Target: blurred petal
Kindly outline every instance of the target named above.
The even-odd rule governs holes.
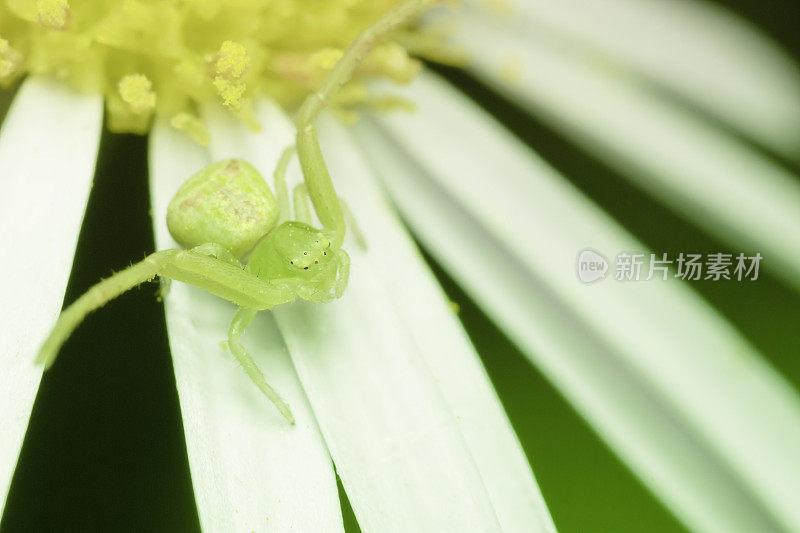
[[[219,343],[227,338],[227,330],[235,310],[234,306],[199,289],[180,283],[173,283],[165,302],[167,323],[192,477],[202,528],[207,531],[240,531],[287,530],[331,532],[343,531],[335,474],[326,448],[272,316],[262,312],[249,327],[243,342],[270,382],[290,404],[297,421],[297,426],[290,426]],[[151,135],[150,162],[156,243],[159,249],[177,247],[166,227],[166,208],[174,193],[184,180],[209,162],[208,153],[185,135],[164,124],[158,124]]]
[[[475,54],[475,72],[541,116],[618,171],[633,183],[721,240],[749,252],[760,251],[765,258],[764,265],[800,291],[800,257],[790,244],[800,232],[800,184],[797,177],[684,108],[666,100],[640,86],[636,79],[607,64],[583,56],[564,53],[533,31],[524,33],[486,24],[486,17],[465,16],[461,43]],[[518,58],[521,65],[516,83],[504,83],[495,68],[508,54]],[[740,51],[734,47],[730,52],[735,58]]]
[[[0,506],[5,501],[42,372],[33,362],[36,353],[60,312],[84,212],[91,187],[102,126],[102,97],[78,94],[62,86],[34,77],[24,82],[13,102],[0,134],[0,249],[4,254],[3,282],[0,286],[0,429]]]
[[[347,248],[353,260],[350,284],[341,300],[323,305],[302,303],[277,309],[275,313],[362,529],[366,531],[407,530],[444,530],[489,531],[498,529],[498,519],[508,531],[553,530],[553,525],[523,454],[476,355],[419,254],[370,181],[362,160],[342,130],[330,124],[322,130],[323,149],[340,193],[346,199],[366,233],[369,249],[365,252],[353,244]],[[259,138],[276,132],[274,124],[246,142],[229,133],[234,128],[219,117],[211,122],[215,140],[211,147],[217,157],[243,155],[268,174],[275,163],[262,156],[269,141]],[[291,127],[288,132],[281,147],[292,143]],[[293,164],[290,179],[297,180],[299,169]],[[262,117],[272,112],[269,107],[261,108]]]
[[[637,0],[563,0],[559,2],[540,0],[512,0],[506,12],[482,13],[481,24],[493,21],[507,33],[512,25],[517,34],[536,34],[567,53],[592,55],[596,61],[610,60],[662,85],[727,122],[755,140],[791,156],[800,154],[800,71],[792,60],[754,26],[720,7],[703,1]],[[480,12],[480,1],[467,2],[473,10]],[[530,74],[538,75],[534,68]]]
[[[692,528],[707,531],[754,531],[800,527],[800,511],[794,500],[800,489],[800,402],[797,394],[730,325],[690,289],[675,280],[629,283],[606,280],[587,287],[575,276],[575,259],[587,246],[609,254],[648,250],[482,111],[445,83],[428,74],[413,84],[404,95],[419,104],[420,112],[412,117],[396,114],[369,121],[357,128],[359,138],[407,220],[432,253],[578,409],[628,465]]]

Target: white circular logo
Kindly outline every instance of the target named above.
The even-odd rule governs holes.
[[[576,267],[578,278],[584,283],[589,284],[605,278],[605,276],[609,268],[609,263],[601,254],[589,249],[585,249],[578,254]]]

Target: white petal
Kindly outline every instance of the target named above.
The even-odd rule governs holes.
[[[788,245],[800,231],[800,184],[792,174],[683,108],[642,89],[631,77],[605,64],[564,53],[532,32],[521,34],[483,24],[485,20],[466,17],[464,45],[474,51],[476,72],[543,117],[638,186],[720,239],[748,252],[760,251],[766,257],[763,265],[800,290],[800,256]],[[518,57],[522,64],[517,83],[504,85],[495,74],[495,66],[507,53]]]
[[[364,169],[363,155],[350,148],[331,151],[328,159],[343,195],[352,206],[358,220],[369,226],[374,236],[369,242],[369,251],[378,275],[386,287],[395,287],[390,293],[392,300],[436,380],[440,390],[456,419],[465,441],[475,461],[503,530],[507,532],[556,531],[553,523],[524,454],[478,356],[441,288],[410,237],[386,203],[374,180],[371,170]],[[343,139],[347,134],[342,127],[334,128],[331,124],[323,133],[325,139]]]
[[[436,370],[425,358],[433,346],[422,349],[418,343],[427,335],[413,331],[419,317],[408,316],[395,294],[409,289],[405,283],[417,283],[413,277],[395,278],[391,272],[404,269],[420,273],[422,262],[379,194],[370,186],[366,169],[343,131],[325,129],[323,147],[339,191],[359,218],[371,247],[365,252],[350,242],[347,249],[353,260],[350,282],[343,299],[326,304],[301,303],[277,308],[274,312],[362,529],[366,531],[497,531],[497,519],[479,471],[455,417],[468,408],[461,402],[458,413],[451,412],[446,389],[453,390],[456,377],[444,386],[436,373],[448,364],[440,361]],[[523,495],[516,498],[526,508],[513,511],[529,520],[527,530],[550,522],[528,468],[471,349],[464,345],[463,332],[456,331],[452,356],[464,364],[463,379],[471,381],[476,389],[474,412],[468,414],[467,430],[475,434],[482,422],[495,429],[509,456],[498,460],[494,468],[505,461],[522,471],[512,474],[508,484],[516,483]],[[218,157],[236,155],[247,158],[267,175],[272,171],[270,159],[262,162],[263,142],[239,142],[233,135],[213,129]],[[434,290],[430,318],[440,324],[443,335],[454,330],[440,290]],[[284,147],[292,142],[291,128],[287,123]],[[293,182],[298,179],[296,165],[291,167]],[[383,271],[388,263],[393,263],[391,271]]]
[[[579,283],[575,274],[576,255],[587,246],[606,253],[649,251],[489,117],[440,80],[425,75],[403,94],[421,106],[416,116],[390,115],[358,128],[360,138],[404,214],[429,249],[545,373],[641,478],[692,528],[711,531],[766,530],[779,524],[792,530],[800,526],[800,511],[793,501],[800,490],[800,406],[796,392],[762,360],[758,353],[698,296],[677,280],[628,283],[607,280],[588,286]]]
[[[5,500],[43,369],[33,364],[36,353],[60,311],[85,208],[91,187],[102,125],[102,103],[100,97],[81,95],[52,82],[30,77],[22,85],[5,120],[0,137],[0,248],[4,256],[0,289],[0,432],[0,507]]]
[[[192,477],[201,524],[205,531],[309,531],[334,532],[343,530],[335,476],[329,455],[273,319],[264,312],[252,323],[242,341],[270,382],[290,404],[297,421],[297,426],[290,426],[219,343],[227,338],[227,329],[236,308],[232,304],[185,284],[173,283],[165,302],[167,323]],[[151,185],[157,245],[159,249],[177,247],[166,229],[166,207],[173,194],[185,179],[208,163],[208,154],[186,136],[163,124],[158,124],[151,136]]]
[[[800,73],[795,63],[752,25],[717,6],[703,1],[637,0],[564,0],[557,2],[541,0],[513,0],[507,12],[481,13],[481,1],[467,3],[479,13],[483,24],[493,20],[507,31],[534,33],[554,42],[567,53],[591,53],[598,61],[611,60],[665,86],[767,145],[791,155],[797,155],[800,144]]]

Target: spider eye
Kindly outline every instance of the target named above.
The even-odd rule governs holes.
[[[307,266],[303,268],[305,269],[303,270],[307,270],[310,268]]]

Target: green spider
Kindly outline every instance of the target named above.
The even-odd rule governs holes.
[[[432,6],[440,0],[410,0],[383,16],[354,41],[316,92],[307,98],[296,115],[296,145],[283,152],[274,174],[276,197],[257,170],[247,162],[233,159],[213,163],[187,180],[170,203],[167,218],[170,233],[186,250],[171,249],[155,252],[140,262],[96,284],[63,311],[37,356],[37,362],[49,367],[54,361],[62,345],[88,314],[125,292],[156,277],[189,283],[239,305],[228,332],[227,346],[251,379],[291,424],[294,418],[288,406],[270,386],[252,358],[238,340],[257,313],[300,298],[314,302],[326,302],[341,296],[347,286],[350,258],[342,248],[346,228],[345,216],[348,212],[336,193],[319,146],[314,120],[351,76],[358,65],[379,39]],[[289,199],[284,178],[286,168],[296,149],[305,182],[294,189],[295,220],[289,220]],[[214,201],[214,194],[232,195],[242,200],[237,210],[221,211]],[[313,228],[308,203],[309,198],[322,228]]]

